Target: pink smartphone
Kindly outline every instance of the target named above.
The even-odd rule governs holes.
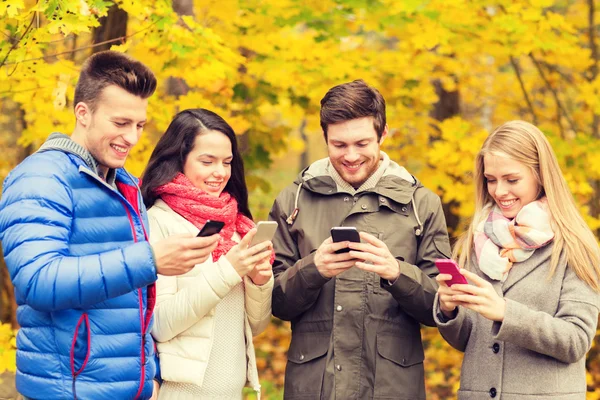
[[[452,279],[446,282],[447,286],[451,286],[454,284],[468,284],[466,278],[460,273],[459,268],[457,264],[454,260],[450,259],[436,259],[435,262],[436,266],[441,273],[448,274],[452,275]]]

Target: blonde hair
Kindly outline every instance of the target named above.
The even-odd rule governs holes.
[[[469,266],[471,261],[475,228],[486,217],[495,202],[487,191],[487,183],[484,173],[484,158],[486,154],[502,154],[531,168],[540,185],[540,196],[546,195],[550,213],[551,225],[555,235],[551,261],[551,277],[555,272],[562,252],[564,253],[568,266],[574,270],[579,278],[596,291],[600,291],[600,251],[594,235],[577,210],[573,197],[563,176],[554,152],[544,134],[535,126],[523,121],[510,121],[495,129],[486,139],[476,158],[474,177],[476,187],[475,214],[467,232],[461,236],[454,247],[453,256],[463,268]]]

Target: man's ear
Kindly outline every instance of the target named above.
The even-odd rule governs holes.
[[[84,127],[88,127],[90,125],[92,114],[90,107],[84,102],[80,102],[75,105],[74,111],[77,123]]]
[[[381,136],[380,140],[379,141],[379,145],[381,145],[387,136],[388,134],[388,125],[386,124]]]

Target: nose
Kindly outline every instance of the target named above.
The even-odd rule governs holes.
[[[508,188],[506,184],[507,183],[499,182],[496,184],[495,191],[495,196],[496,198],[500,198],[507,194],[508,192]]]
[[[359,160],[360,156],[360,155],[353,147],[349,147],[344,157],[345,161],[349,163],[353,163]]]
[[[126,141],[128,145],[133,146],[139,141],[139,138],[141,134],[141,129],[137,129],[139,128],[134,124],[132,124],[131,128],[126,131],[122,136],[125,141]]]
[[[220,178],[224,177],[226,173],[224,164],[218,163],[213,173],[214,176]]]

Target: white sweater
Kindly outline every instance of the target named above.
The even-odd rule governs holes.
[[[226,258],[222,256],[215,264],[210,257],[207,261],[197,265],[188,273],[178,276],[159,276],[156,284],[157,296],[152,334],[157,343],[162,378],[169,381],[188,383],[202,386],[214,338],[214,315],[216,305],[242,280]],[[273,279],[261,286],[254,285],[249,278],[244,277],[245,307],[245,334],[247,361],[247,384],[260,394],[260,390],[252,336],[261,333],[270,322],[271,312],[271,296],[273,285]],[[175,234],[188,233],[197,234],[199,229],[174,211],[159,198],[148,212],[150,225],[150,241],[155,242],[161,239]]]

